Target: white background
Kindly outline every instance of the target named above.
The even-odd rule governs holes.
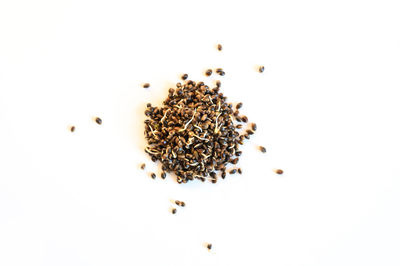
[[[308,265],[400,265],[400,180],[399,102],[400,76],[400,7],[396,1],[88,1],[22,1],[0,0],[0,266],[21,265],[203,265]],[[227,75],[221,78],[223,91],[232,102],[244,102],[243,113],[259,125],[257,134],[245,145],[240,165],[245,173],[228,177],[216,184],[195,182],[179,186],[170,177],[165,180],[148,178],[150,170],[160,174],[160,166],[152,163],[144,152],[143,125],[145,103],[160,104],[182,73],[188,73],[190,78],[212,84],[216,76],[207,79],[202,73],[208,68],[224,67]],[[187,207],[178,209],[176,216],[170,213],[173,199],[185,200]],[[103,119],[102,127],[92,122],[95,115]],[[281,176],[274,174],[273,168],[281,168],[286,172]],[[265,74],[257,73],[256,66],[265,65]],[[265,145],[267,153],[261,154],[256,145]],[[151,82],[151,89],[142,89],[142,82]],[[214,244],[211,253],[203,245],[207,242]],[[147,163],[146,172],[138,169],[142,161]],[[76,125],[75,134],[68,131],[69,125]],[[214,46],[223,44],[223,52],[218,52]]]

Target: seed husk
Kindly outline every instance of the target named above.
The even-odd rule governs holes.
[[[102,124],[102,119],[98,117],[96,117],[95,120],[96,123],[100,125]]]
[[[259,148],[262,153],[266,153],[266,148],[262,146],[259,146]]]

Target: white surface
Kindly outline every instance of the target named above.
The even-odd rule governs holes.
[[[13,1],[1,0],[0,8],[0,266],[19,265],[249,265],[400,265],[400,208],[399,124],[400,18],[398,1],[248,1],[237,3],[232,1]],[[161,103],[169,87],[186,71],[192,79],[210,81],[201,74],[208,67],[223,67],[227,74],[221,79],[223,91],[233,102],[244,101],[243,113],[258,124],[257,134],[245,147],[240,165],[244,172],[216,184],[195,183],[179,185],[170,180],[150,179],[147,170],[160,172],[143,151],[143,109],[146,102]],[[187,205],[174,216],[169,213],[171,199],[184,200]],[[259,74],[254,69],[259,63],[266,66],[265,74]],[[104,124],[100,127],[90,119],[100,115]],[[255,147],[261,144],[269,151],[262,155]],[[144,161],[148,166],[146,172],[139,170],[138,165]],[[273,173],[274,168],[285,169],[282,177]],[[139,85],[149,81],[152,87],[146,91]],[[203,245],[206,241],[214,244],[210,253]],[[215,49],[216,43],[223,43],[223,53]],[[76,125],[76,133],[68,132],[68,125]]]

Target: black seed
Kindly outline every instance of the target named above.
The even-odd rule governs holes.
[[[235,174],[237,170],[235,169],[231,169],[233,170],[229,171],[230,174]]]
[[[261,73],[264,72],[264,66],[260,66],[259,69],[260,74]]]
[[[188,78],[188,74],[183,74],[181,77],[182,80],[186,80]]]
[[[275,170],[276,174],[280,174],[279,175],[283,174],[283,170],[282,169],[279,169]]]
[[[226,72],[222,71],[218,73],[220,76],[224,76],[226,74],[224,73]]]
[[[155,173],[151,173],[151,178],[155,179],[156,177]]]
[[[211,76],[212,72],[212,70],[211,69],[207,69],[205,73],[206,76]]]
[[[212,184],[213,183],[217,183],[217,179],[211,179]]]
[[[217,49],[220,51],[222,51],[222,45],[220,44],[218,44]]]
[[[171,212],[173,213],[171,214],[176,214],[177,210],[176,208],[173,208]]]
[[[266,153],[266,148],[262,146],[259,147],[259,148],[262,153]]]
[[[256,123],[252,123],[252,130],[255,131],[257,130],[257,126]]]
[[[181,201],[180,204],[181,207],[185,207],[185,202]]]
[[[150,84],[148,83],[144,83],[143,86],[143,88],[149,88],[150,86]]]
[[[242,174],[242,172],[241,168],[237,168],[239,169],[237,170],[239,174]]]
[[[151,103],[147,103],[146,107],[151,107]]]
[[[207,249],[210,250],[212,249],[212,244],[210,243],[208,244],[207,245]]]
[[[96,117],[95,120],[96,123],[100,125],[102,124],[102,119],[98,117]]]
[[[237,156],[241,156],[242,152],[243,151],[238,151],[234,154]]]
[[[75,130],[75,126],[71,126],[70,129],[71,132],[74,132]]]
[[[166,178],[166,173],[164,172],[161,173],[161,178],[164,179]]]
[[[248,129],[247,131],[246,129],[246,133],[249,135],[253,135],[255,133],[253,131]]]
[[[240,109],[243,105],[242,102],[240,102],[236,105],[236,109]]]
[[[226,172],[224,172],[226,171],[222,172],[221,177],[223,180],[226,176]]]
[[[146,166],[144,162],[143,165],[142,163],[140,167],[143,171],[144,170]]]

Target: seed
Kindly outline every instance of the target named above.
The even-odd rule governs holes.
[[[253,131],[256,131],[257,130],[257,126],[256,123],[252,123],[252,127],[251,125]]]
[[[233,164],[237,164],[238,160],[240,159],[238,158],[236,158],[232,160],[231,163]]]
[[[95,120],[96,123],[100,125],[102,124],[102,119],[98,117],[96,117]]]
[[[239,169],[237,170],[239,174],[242,174],[242,172],[241,168],[237,168]]]
[[[236,169],[232,169],[229,173],[231,174],[235,174],[237,170]]]
[[[222,45],[220,44],[218,44],[217,49],[220,51],[222,51]]]
[[[171,214],[176,214],[177,210],[176,208],[173,208],[171,212],[173,213]]]
[[[144,170],[146,166],[145,162],[144,164],[143,162],[140,167],[143,171]]]
[[[240,109],[243,105],[242,102],[240,102],[236,105],[236,109]]]
[[[226,176],[226,172],[224,172],[226,171],[222,172],[221,177],[223,180]]]
[[[259,69],[260,74],[261,73],[264,72],[264,66],[260,66]]]
[[[185,202],[181,201],[180,204],[181,207],[185,207]]]
[[[155,173],[151,173],[151,178],[153,179],[157,178],[156,177]]]
[[[241,156],[242,152],[243,151],[238,151],[234,154],[237,156]]]
[[[212,71],[213,70],[210,69],[206,70],[205,75],[207,76],[211,76],[212,72]]]
[[[226,72],[222,71],[218,73],[220,76],[224,76],[226,74],[224,73]]]
[[[75,126],[71,126],[70,129],[71,132],[74,132],[75,130]]]
[[[212,249],[212,244],[210,243],[208,244],[207,245],[207,249],[210,250]]]
[[[237,130],[238,129],[241,129],[243,127],[241,126],[243,125],[240,124],[236,125]]]
[[[182,80],[186,80],[188,78],[188,74],[183,74],[181,77]]]
[[[248,121],[248,120],[247,116],[242,116],[241,118],[244,123],[247,123]]]
[[[218,88],[220,88],[221,87],[221,83],[218,79],[216,82],[217,89]]]
[[[213,183],[217,183],[217,179],[212,179],[211,182]]]
[[[259,146],[259,148],[262,153],[266,153],[266,148],[262,146]]]
[[[150,84],[148,83],[144,83],[143,86],[143,88],[149,88],[150,86]]]
[[[149,107],[147,108],[151,107],[151,103],[147,103],[146,107]]]
[[[245,131],[247,132],[246,133],[249,135],[253,135],[255,133],[251,130],[249,129]]]
[[[275,170],[276,174],[280,174],[279,175],[283,174],[283,170],[282,169],[279,169]]]
[[[245,134],[244,136],[246,139],[250,139],[250,138],[249,134]]]
[[[166,173],[164,172],[161,173],[161,178],[164,179],[166,178]]]
[[[181,202],[182,201],[176,200],[175,199],[175,204],[179,206],[180,206]]]

